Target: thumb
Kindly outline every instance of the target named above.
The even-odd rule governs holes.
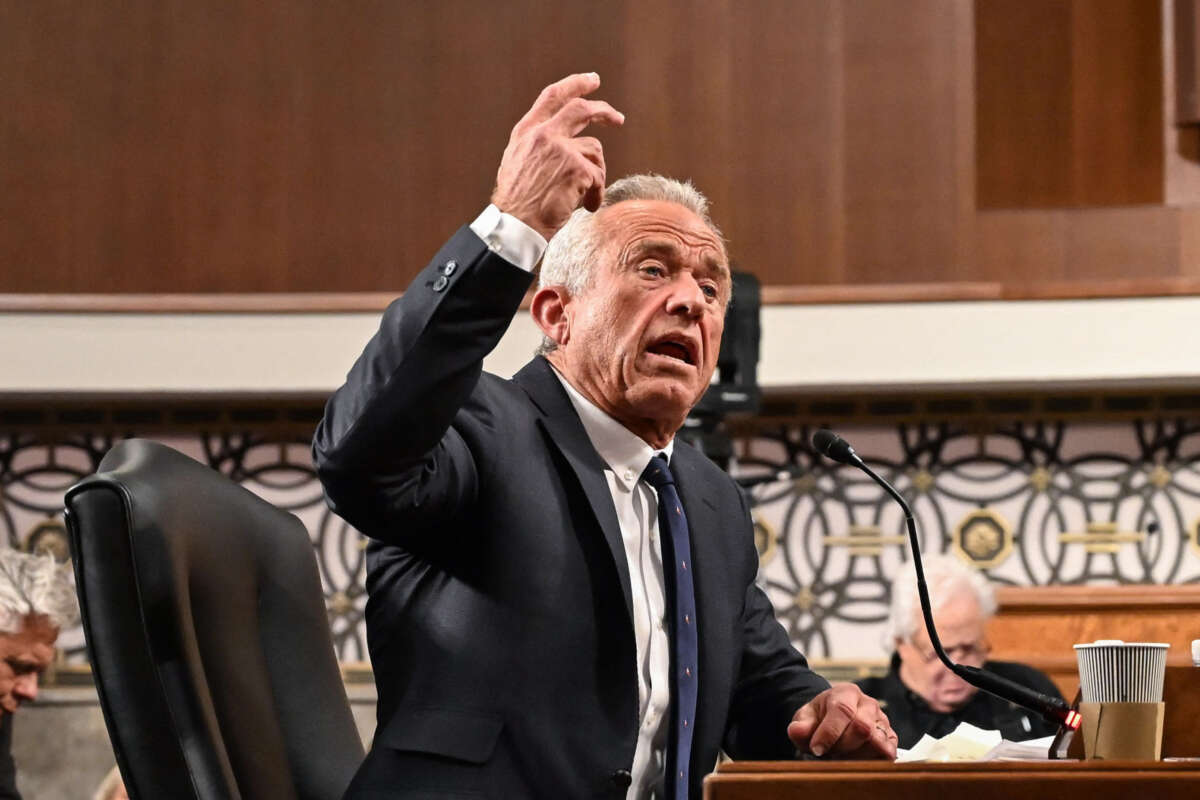
[[[809,739],[814,732],[819,721],[817,713],[811,704],[807,704],[797,711],[787,729],[787,734],[793,743],[798,747],[806,747]]]
[[[598,185],[594,184],[587,189],[582,200],[582,206],[588,211],[594,213],[600,208],[603,201],[603,197],[604,187],[602,183]]]

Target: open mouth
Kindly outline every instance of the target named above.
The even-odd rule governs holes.
[[[677,339],[664,339],[653,343],[647,348],[647,352],[679,361],[694,366],[697,359],[691,343]]]

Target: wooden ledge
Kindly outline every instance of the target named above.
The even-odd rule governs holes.
[[[398,294],[389,293],[274,293],[232,294],[168,294],[0,294],[0,312],[51,313],[333,313],[381,312]]]
[[[1079,282],[1042,282],[1019,284],[992,282],[955,282],[855,285],[766,285],[762,290],[763,305],[906,303],[1020,300],[1066,300],[1200,295],[1200,278],[1164,278]],[[0,312],[58,313],[380,313],[400,292],[313,293],[109,294],[0,294]],[[521,307],[528,308],[528,296]]]
[[[1200,611],[1200,584],[1156,585],[1116,585],[1001,587],[996,590],[1000,614],[1025,613],[1061,614],[1084,610],[1112,612],[1135,608],[1144,611],[1156,609],[1175,612],[1187,609]]]
[[[807,304],[953,302],[962,301],[1117,299],[1115,298],[1188,296],[1200,294],[1200,278],[1146,278],[1097,281],[1045,281],[1022,283],[980,282],[963,282],[806,286],[765,286],[762,291],[764,305]]]

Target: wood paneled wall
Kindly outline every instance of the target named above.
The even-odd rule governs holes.
[[[984,281],[1026,276],[1076,280],[1187,273],[1195,258],[1190,215],[1160,206],[1113,217],[1075,218],[977,211],[976,70],[977,19],[1009,4],[967,0],[708,0],[613,0],[609,3],[458,0],[332,4],[289,1],[132,0],[114,4],[0,0],[0,268],[0,292],[392,292],[401,289],[445,237],[485,205],[509,129],[544,84],[570,71],[597,70],[605,80],[600,95],[628,114],[624,130],[602,132],[611,176],[646,170],[691,177],[710,195],[737,262],[769,285]],[[1024,4],[1034,30],[1085,37],[1089,2]],[[1081,70],[1056,63],[1038,81],[1074,80]],[[1034,107],[1022,112],[1045,139],[1055,139]],[[1130,13],[1159,0],[1102,0]],[[1069,6],[1076,14],[1066,28],[1045,22]],[[1070,168],[1108,193],[1109,178]],[[1147,21],[1134,26],[1133,50],[1144,46]],[[1069,195],[1091,197],[1092,183],[1075,181]],[[1029,50],[1057,58],[1053,41]],[[1127,135],[1109,130],[1097,148]],[[1030,70],[999,69],[1025,82]],[[1123,73],[1119,58],[1103,74]]]
[[[989,628],[989,639],[993,647],[992,656],[997,659],[1017,661],[1035,666],[1053,679],[1069,701],[1078,687],[1079,675],[1073,645],[1104,639],[1118,639],[1129,642],[1160,642],[1169,644],[1168,665],[1190,665],[1190,642],[1200,636],[1200,587],[1193,585],[1131,585],[1109,586],[1088,585],[1084,586],[1003,587],[997,591],[998,611]]]
[[[1163,25],[1161,0],[977,0],[975,5],[978,204],[980,208],[1023,208],[1131,205],[1163,201]]]

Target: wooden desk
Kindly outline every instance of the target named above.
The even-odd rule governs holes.
[[[1200,762],[1114,762],[1092,761],[959,763],[955,764],[897,764],[874,762],[797,762],[727,762],[705,780],[704,800],[986,800],[1017,800],[1049,798],[1056,800],[1129,800],[1133,798],[1160,800],[1192,800],[1200,795]]]

